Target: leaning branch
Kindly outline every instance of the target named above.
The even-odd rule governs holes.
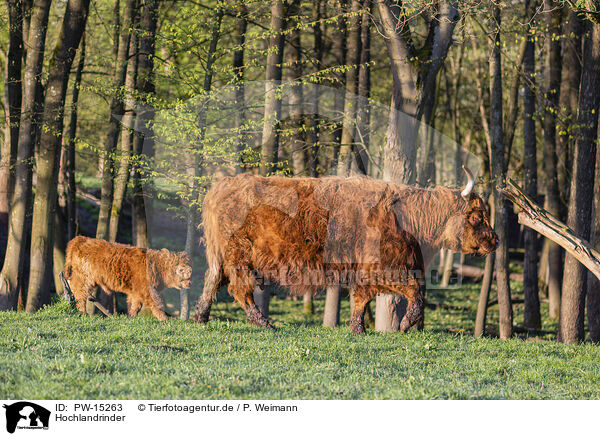
[[[567,226],[547,211],[539,206],[529,197],[523,192],[513,180],[509,179],[506,186],[499,186],[498,189],[505,197],[522,209],[518,216],[518,222],[534,230],[563,247],[566,251],[574,257],[600,279],[600,253],[593,248],[588,242],[580,238]]]

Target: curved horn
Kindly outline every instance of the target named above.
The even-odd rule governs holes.
[[[465,172],[467,176],[467,183],[464,189],[462,190],[461,195],[466,198],[472,191],[475,184],[475,182],[474,177],[472,173],[468,168],[463,165],[462,168]]]

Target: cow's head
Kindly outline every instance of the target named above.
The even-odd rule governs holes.
[[[474,178],[471,172],[467,168],[463,166],[468,178],[467,184],[460,194],[458,201],[465,202],[464,207],[460,207],[461,213],[448,222],[445,230],[446,238],[452,250],[461,252],[467,254],[473,254],[486,255],[494,251],[497,247],[499,241],[497,236],[490,224],[490,218],[484,202],[480,196],[472,192],[474,185]]]

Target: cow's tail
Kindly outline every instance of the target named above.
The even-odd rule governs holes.
[[[216,237],[218,230],[218,224],[214,221],[215,217],[203,210],[203,223],[206,248],[206,258],[208,266],[205,275],[203,293],[195,305],[195,311],[194,320],[198,322],[207,322],[209,317],[211,306],[216,299],[223,277],[223,271],[222,256],[219,247],[218,237]]]

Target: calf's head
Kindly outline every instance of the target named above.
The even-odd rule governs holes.
[[[166,264],[170,265],[167,271],[163,272],[164,281],[166,286],[170,288],[181,289],[188,289],[191,285],[192,268],[190,258],[184,251],[176,253],[167,252],[171,259],[172,260]]]
[[[464,202],[459,209],[461,212],[456,216],[449,220],[446,226],[445,235],[450,249],[467,254],[473,254],[486,255],[492,252],[497,248],[499,241],[497,236],[490,224],[490,218],[484,202],[481,197],[472,192],[474,185],[474,179],[472,174],[468,169],[463,166],[468,178],[468,182],[457,201]]]

